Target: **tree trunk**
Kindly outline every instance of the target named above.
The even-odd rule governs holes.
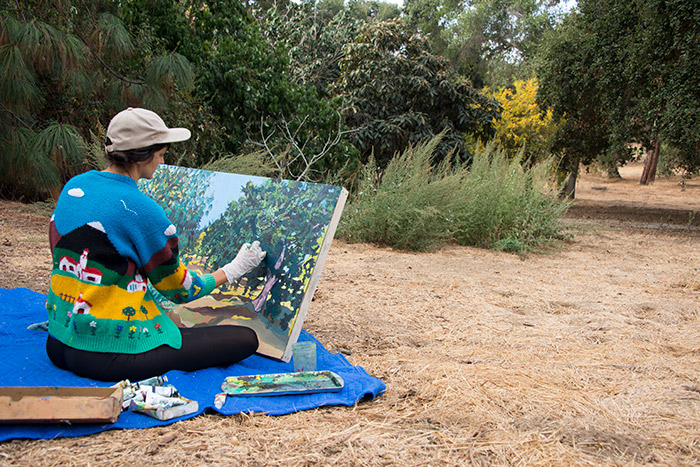
[[[654,147],[652,151],[648,154],[640,181],[640,185],[647,185],[654,182],[658,163],[660,148],[660,139],[657,137],[654,143]]]
[[[567,170],[559,169],[559,179],[561,188],[559,194],[559,199],[569,199],[573,200],[575,197],[575,192],[577,179],[579,168],[579,160],[578,156],[574,161],[572,161]]]
[[[607,174],[608,178],[613,179],[622,179],[621,175],[617,166],[615,166],[607,169]]]
[[[560,196],[563,199],[567,198],[571,200],[575,199],[575,193],[578,171],[575,171],[568,174],[568,177],[566,182],[562,189]]]
[[[282,250],[275,263],[274,270],[267,268],[265,283],[263,290],[252,302],[254,308],[257,313],[261,313],[266,305],[268,294],[277,281],[278,279],[277,274],[281,266],[285,256],[286,248],[286,243],[284,243]]]

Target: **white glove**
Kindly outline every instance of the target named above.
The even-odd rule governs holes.
[[[254,241],[252,244],[248,243],[244,243],[234,260],[222,267],[229,284],[234,282],[258,266],[266,255],[266,252],[261,249],[259,241]]]

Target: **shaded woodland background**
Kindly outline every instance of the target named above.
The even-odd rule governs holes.
[[[551,0],[407,0],[402,7],[378,1],[262,1],[144,0],[83,2],[71,0],[0,2],[0,196],[13,199],[43,199],[55,195],[66,178],[92,167],[100,167],[104,128],[113,114],[127,106],[143,106],[161,113],[169,124],[192,128],[195,138],[170,152],[168,163],[339,184],[353,190],[362,167],[373,159],[381,169],[407,148],[442,134],[432,160],[469,163],[478,147],[493,139],[512,157],[522,150],[522,160],[530,162],[549,156],[556,158],[565,194],[572,195],[580,164],[598,163],[613,177],[620,166],[650,151],[641,183],[650,183],[658,170],[695,174],[700,163],[700,76],[698,72],[700,12],[691,0],[582,0],[576,3]]]

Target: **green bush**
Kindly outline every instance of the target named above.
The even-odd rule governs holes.
[[[366,165],[345,210],[338,231],[338,237],[349,242],[370,242],[405,250],[433,250],[452,243],[511,251],[526,252],[562,237],[561,215],[567,210],[569,204],[558,199],[556,187],[551,182],[554,164],[551,158],[535,165],[521,164],[520,158],[509,160],[504,152],[491,145],[477,152],[470,168],[444,163],[436,167],[430,164],[441,136],[437,136],[427,143],[415,146],[394,157],[382,174],[372,160]]]
[[[526,252],[562,237],[561,215],[568,209],[569,203],[561,200],[557,196],[558,190],[552,181],[555,165],[552,157],[535,165],[523,164],[520,156],[510,160],[505,153],[491,145],[478,153],[451,208],[454,217],[453,224],[455,242],[464,245],[472,245],[508,251]]]

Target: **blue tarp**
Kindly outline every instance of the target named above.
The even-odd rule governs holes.
[[[197,413],[169,421],[161,421],[143,414],[123,412],[115,424],[65,425],[61,424],[41,425],[0,425],[0,441],[19,438],[40,439],[81,436],[111,429],[145,428],[170,424],[176,421],[191,418],[205,411],[215,411],[225,415],[230,415],[245,412],[258,412],[273,415],[281,415],[328,405],[342,405],[351,406],[361,400],[369,400],[381,394],[386,388],[382,381],[369,375],[362,367],[351,365],[343,355],[330,353],[309,333],[302,331],[299,341],[315,341],[318,349],[317,370],[330,370],[341,376],[345,384],[342,391],[300,395],[253,397],[227,397],[225,405],[220,409],[214,408],[214,396],[221,392],[221,385],[226,377],[253,374],[283,373],[293,371],[292,365],[256,355],[226,368],[211,368],[194,372],[172,371],[166,374],[169,383],[174,385],[184,397],[198,401],[200,409]],[[45,295],[24,288],[12,289],[0,289],[0,386],[110,386],[111,384],[83,378],[55,367],[46,356],[45,343],[47,334],[41,331],[27,330],[27,325],[46,320]]]

